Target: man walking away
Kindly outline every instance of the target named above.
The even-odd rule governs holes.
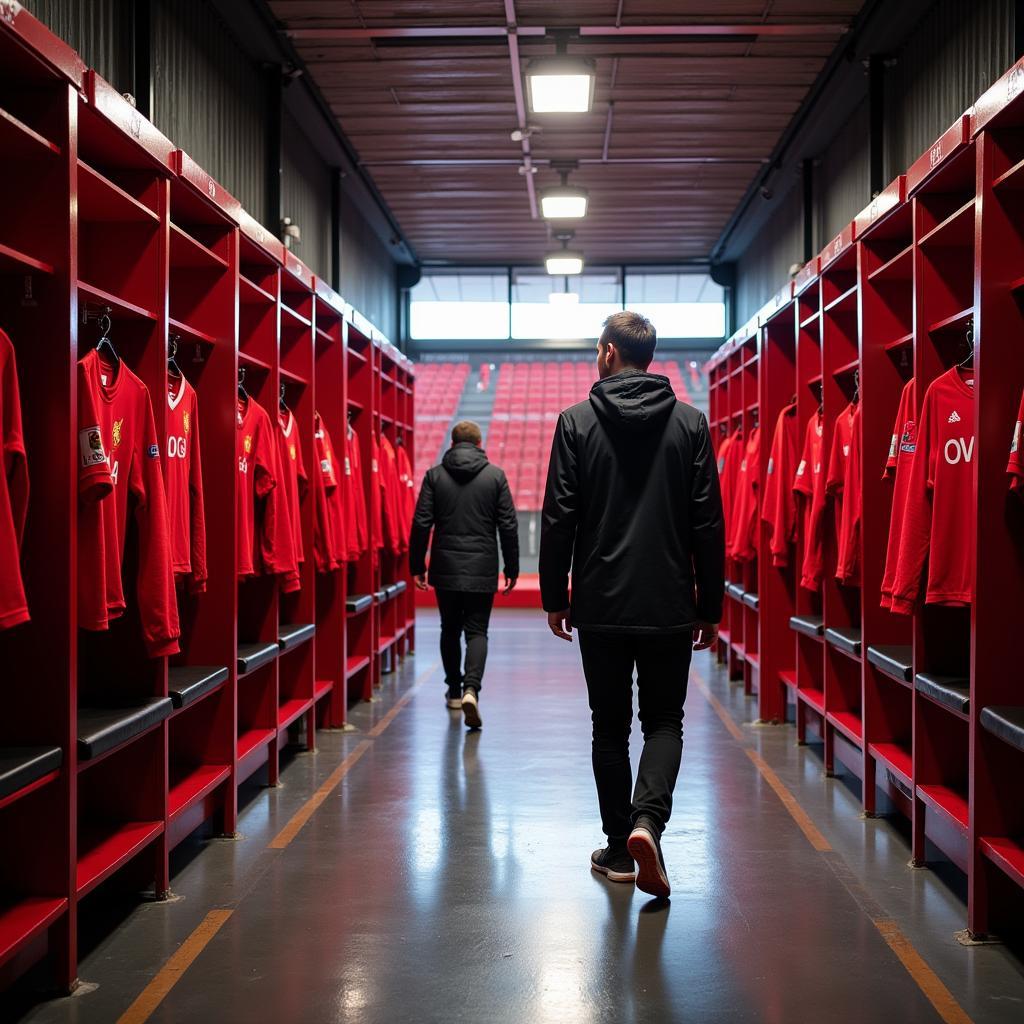
[[[717,470],[705,415],[676,399],[667,378],[647,373],[657,345],[652,324],[637,313],[619,312],[608,318],[598,345],[598,379],[587,400],[561,413],[555,431],[543,509],[539,570],[543,604],[553,635],[571,642],[572,626],[577,627],[593,722],[592,759],[607,846],[592,854],[591,867],[614,881],[634,881],[644,891],[665,899],[671,892],[659,841],[669,819],[682,750],[682,719],[692,650],[704,650],[716,642],[724,593],[724,523]],[[644,745],[633,796],[629,748],[634,667]],[[572,565],[571,605],[567,583]]]
[[[440,648],[447,681],[447,707],[463,710],[466,726],[480,728],[479,697],[487,652],[487,631],[498,579],[498,547],[495,534],[499,535],[504,563],[505,595],[515,587],[519,572],[518,526],[516,513],[505,472],[490,463],[481,446],[481,430],[475,422],[461,421],[452,430],[452,445],[440,463],[425,474],[413,521],[409,546],[410,570],[419,589],[427,590],[426,559],[428,540],[433,529],[429,575],[429,583],[435,587],[441,620]],[[466,632],[465,671],[462,667],[461,635]]]

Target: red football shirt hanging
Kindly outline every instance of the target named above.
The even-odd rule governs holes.
[[[305,495],[308,482],[302,457],[298,427],[291,409],[278,414],[278,459],[281,470],[282,501],[287,522],[295,565],[282,581],[284,592],[290,592],[300,588],[299,567],[304,563],[304,550],[301,519],[301,500]]]
[[[881,590],[881,608],[892,609],[892,595],[899,559],[899,553],[906,502],[917,439],[914,392],[914,378],[903,387],[893,431],[889,453],[883,476],[894,480],[886,559]]]
[[[856,405],[850,402],[838,416],[834,424],[825,485],[827,499],[831,499],[833,507],[837,551],[843,545],[842,526],[846,498],[845,485],[855,423]]]
[[[186,379],[169,377],[167,389],[168,410],[167,414],[166,479],[172,565],[175,577],[186,580],[190,591],[196,593],[205,591],[207,582],[205,519],[197,399],[195,391]]]
[[[345,477],[346,483],[344,496],[345,506],[345,532],[348,548],[348,561],[357,561],[363,552],[367,550],[369,545],[368,530],[368,512],[366,504],[360,445],[358,433],[349,425],[345,439]]]
[[[742,430],[738,428],[728,439],[728,447],[723,443],[720,453],[720,483],[726,526],[726,537],[730,539],[733,527],[736,482],[744,448]]]
[[[0,436],[3,446],[3,473],[0,477],[0,629],[6,629],[30,620],[20,568],[20,552],[27,515],[29,488],[28,469],[22,429],[21,409],[14,348],[7,334],[0,328]]]
[[[733,526],[729,540],[729,554],[739,561],[751,561],[757,556],[757,526],[758,520],[760,428],[755,426],[747,439],[737,472],[734,503]]]
[[[174,588],[164,480],[160,467],[160,451],[149,393],[142,381],[121,361],[115,368],[93,350],[81,360],[85,389],[92,394],[79,415],[80,491],[95,492],[99,454],[105,455],[113,490],[97,501],[92,512],[80,515],[79,542],[79,623],[88,630],[103,630],[126,609],[122,580],[122,565],[126,535],[129,491],[134,499],[139,543],[137,594],[145,643],[151,657],[177,653],[180,632]],[[97,572],[97,551],[102,551],[103,572]],[[99,476],[99,491],[105,486],[102,472]]]
[[[856,585],[859,579],[860,541],[860,526],[862,510],[861,427],[861,407],[858,401],[854,406],[850,425],[849,452],[845,460],[841,485],[836,497],[841,497],[841,505],[838,532],[836,578],[846,585]]]
[[[1022,395],[1021,403],[1014,429],[1007,471],[1009,478],[1009,487],[1019,496],[1024,496],[1024,454],[1021,450],[1021,442],[1022,424],[1024,424],[1024,395]]]
[[[387,545],[395,555],[400,555],[405,549],[405,540],[400,513],[400,497],[396,455],[389,438],[382,433],[380,440],[380,477],[382,517]]]
[[[397,448],[396,453],[401,496],[401,508],[402,534],[404,543],[407,548],[416,502],[415,485],[412,466],[405,446],[401,444]]]
[[[315,511],[314,550],[317,571],[323,573],[329,572],[343,565],[347,556],[347,547],[345,533],[345,513],[342,500],[341,475],[345,471],[337,463],[329,433],[323,423],[320,414],[316,412],[314,423],[314,439],[318,470],[314,472]]]
[[[925,603],[959,606],[969,605],[973,598],[973,469],[975,409],[972,372],[955,367],[934,380],[924,395],[917,448],[913,458],[895,583],[892,598],[892,611],[910,615],[919,597],[923,567],[929,563]]]
[[[381,487],[380,448],[376,433],[371,428],[370,435],[370,490],[368,508],[370,548],[374,555],[384,548],[383,505]]]
[[[804,546],[800,585],[806,589],[813,591],[819,590],[823,571],[823,516],[825,504],[825,476],[823,472],[823,418],[820,410],[808,420],[801,458],[797,468],[793,490],[804,496]]]
[[[791,482],[795,478],[797,447],[797,429],[796,404],[792,403],[784,408],[778,417],[770,451],[762,500],[762,516],[771,528],[770,548],[773,566],[784,566],[788,564],[790,546],[795,536],[796,516],[795,498]]]

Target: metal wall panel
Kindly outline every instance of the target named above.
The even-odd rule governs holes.
[[[238,46],[229,31],[209,5],[199,0],[153,0],[153,31],[154,123],[221,183],[258,219],[263,219],[265,200],[265,149],[266,131],[262,80],[258,68]],[[276,232],[278,225],[267,225]]]
[[[902,172],[1014,62],[1014,0],[939,0],[915,33],[895,55],[896,63],[886,74],[886,182]]]
[[[341,198],[341,225],[342,231],[340,292],[391,340],[398,342],[398,293],[396,265],[387,249],[363,217],[355,203],[343,192]]]
[[[330,234],[331,228],[331,170],[308,141],[297,124],[290,117],[285,116],[282,129],[282,215],[291,219],[301,229],[301,241],[290,243],[292,251],[318,275],[331,280]]]
[[[845,227],[870,200],[869,125],[868,104],[865,99],[840,130],[822,156],[815,173],[815,199],[817,210],[817,233],[814,248],[819,249]]]
[[[803,250],[802,185],[798,182],[784,195],[769,201],[778,204],[765,228],[754,240],[738,263],[735,299],[737,324],[743,324],[779,289],[788,276],[789,268],[795,263],[803,264]]]
[[[130,8],[130,0],[25,0],[24,7],[76,50],[89,65],[94,68],[121,92],[130,92],[132,88],[132,50]]]

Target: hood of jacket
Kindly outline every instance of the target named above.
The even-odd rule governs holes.
[[[618,434],[640,435],[662,429],[674,409],[677,400],[667,377],[636,370],[627,370],[598,381],[592,387],[589,400],[600,420],[612,432]]]
[[[447,451],[442,459],[442,465],[451,476],[459,483],[465,483],[471,480],[490,463],[483,449],[469,442],[462,442],[456,444]]]

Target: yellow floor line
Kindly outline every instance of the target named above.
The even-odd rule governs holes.
[[[945,1024],[974,1024],[970,1017],[893,920],[874,916],[866,910],[856,894],[851,893],[924,995],[933,1006]],[[701,675],[692,670],[691,680],[701,692],[729,732],[744,748],[745,752],[816,851],[837,856],[828,841],[777,774],[750,744],[747,737],[726,708],[714,695]],[[840,873],[837,879],[846,887]]]
[[[117,1024],[144,1024],[231,915],[233,911],[229,909],[211,910],[201,923],[188,937],[118,1020]]]

